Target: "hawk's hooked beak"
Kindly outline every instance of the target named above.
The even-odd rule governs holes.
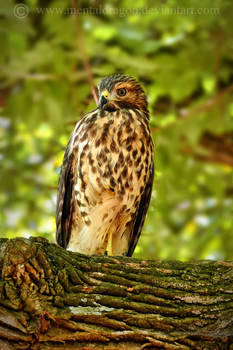
[[[104,90],[101,95],[98,105],[99,108],[102,108],[109,100],[109,92],[106,90]]]

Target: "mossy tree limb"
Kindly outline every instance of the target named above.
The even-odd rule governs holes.
[[[12,240],[0,239],[1,280],[0,291],[0,349],[114,349],[166,349],[171,350],[206,349],[233,349],[233,262],[223,262],[205,261],[184,263],[176,261],[168,262],[139,260],[125,257],[87,256],[69,252],[40,238],[22,239],[18,238]]]

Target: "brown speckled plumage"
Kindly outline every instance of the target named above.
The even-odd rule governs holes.
[[[153,180],[153,143],[148,122],[149,116],[145,94],[138,82],[133,78],[118,74],[103,79],[98,87],[101,98],[98,108],[84,116],[77,124],[66,149],[60,175],[57,203],[57,243],[65,248],[87,254],[103,254],[107,250],[108,242],[111,236],[112,249],[111,254],[116,255],[126,254],[131,257],[137,243],[144,222],[150,199]]]

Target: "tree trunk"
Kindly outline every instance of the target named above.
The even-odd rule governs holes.
[[[40,238],[21,239],[17,238],[12,240],[0,239],[1,282],[0,289],[0,350],[43,349],[81,349],[85,350],[98,349],[160,349],[177,350],[200,349],[233,349],[233,262],[202,261],[185,263],[176,261],[149,261],[123,257],[87,256],[67,251]]]

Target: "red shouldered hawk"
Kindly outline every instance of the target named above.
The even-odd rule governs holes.
[[[140,235],[150,200],[153,181],[153,168],[154,147],[149,125],[149,115],[145,93],[139,83],[133,78],[120,74],[104,77],[98,86],[100,98],[97,109],[88,113],[77,123],[66,149],[61,170],[58,190],[56,219],[57,229],[56,238],[58,244],[67,249],[86,254],[102,254],[106,252],[110,255],[123,255],[132,256]]]

